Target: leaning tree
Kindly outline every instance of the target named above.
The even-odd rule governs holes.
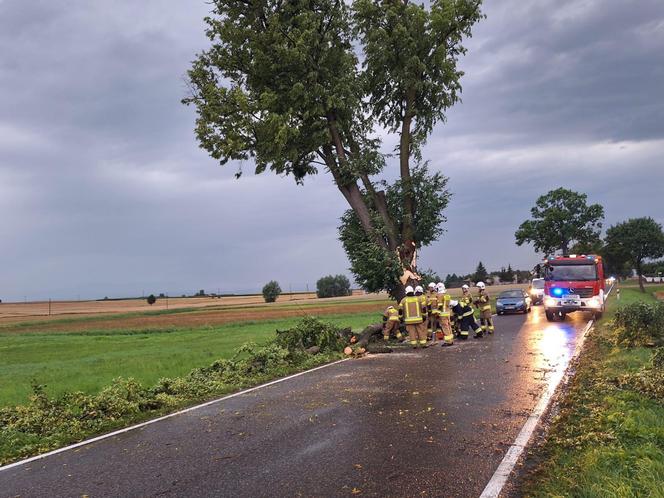
[[[444,121],[447,109],[460,100],[462,74],[457,65],[464,52],[463,39],[471,35],[471,27],[482,18],[481,0],[432,0],[427,7],[404,0],[212,0],[212,14],[205,19],[211,47],[198,55],[188,74],[191,92],[182,102],[196,106],[196,134],[201,146],[223,165],[231,161],[253,160],[256,174],[270,170],[281,175],[291,175],[298,184],[322,169],[328,173],[351,208],[341,217],[340,236],[356,279],[367,291],[388,290],[395,299],[403,295],[405,285],[421,279],[417,269],[417,251],[440,236],[445,219],[442,213],[448,202],[447,180],[441,173],[430,173],[420,151],[437,122]],[[379,139],[380,130],[397,136],[398,170],[391,172]]]

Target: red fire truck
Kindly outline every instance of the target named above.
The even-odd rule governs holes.
[[[579,311],[591,312],[595,319],[600,318],[605,309],[605,286],[604,265],[601,257],[594,255],[570,255],[549,257],[542,266],[545,285],[544,305],[547,321],[553,321],[559,319],[564,320],[568,313]]]

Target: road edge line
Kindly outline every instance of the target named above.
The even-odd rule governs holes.
[[[548,388],[542,395],[517,436],[514,442],[510,447],[481,494],[479,498],[498,498],[502,491],[519,459],[530,440],[543,415],[547,410],[550,403],[561,382],[567,373],[569,366],[579,355],[588,334],[595,324],[595,320],[591,319],[585,327],[566,368],[561,371],[554,382],[550,383]]]
[[[223,401],[255,391],[310,373],[348,361],[349,357],[339,360],[281,378],[219,398],[150,420],[92,438],[67,446],[9,464],[0,467],[1,472],[68,451],[125,433],[177,416],[184,414],[219,403]]]

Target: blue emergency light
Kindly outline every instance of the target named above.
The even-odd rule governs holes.
[[[563,289],[561,288],[553,288],[552,290],[552,294],[555,296],[559,297],[563,295]]]

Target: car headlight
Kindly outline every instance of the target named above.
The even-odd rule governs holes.
[[[555,306],[557,305],[557,301],[554,299],[550,297],[546,297],[545,302],[544,301],[545,306],[551,306],[549,307]]]
[[[521,306],[524,305],[524,301],[522,300],[521,300],[517,302],[517,306]]]
[[[590,307],[596,308],[600,308],[601,306],[601,302],[599,298],[597,297],[593,297],[587,301],[587,305]]]

